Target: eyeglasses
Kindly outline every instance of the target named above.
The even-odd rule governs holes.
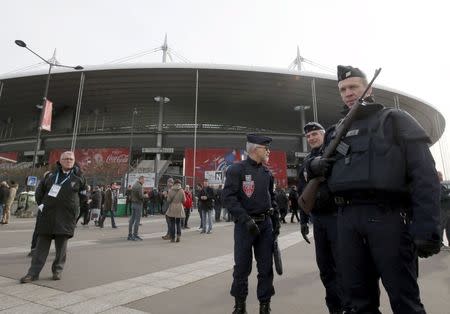
[[[75,159],[73,158],[64,158],[61,160],[67,160],[71,161]]]

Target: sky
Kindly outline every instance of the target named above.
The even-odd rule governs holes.
[[[450,67],[449,17],[450,3],[444,0],[406,1],[317,0],[313,1],[289,0],[229,0],[225,1],[207,0],[174,0],[170,1],[150,0],[76,0],[12,0],[2,1],[0,25],[0,76],[11,71],[39,63],[39,59],[24,49],[15,45],[13,40],[22,39],[31,48],[48,60],[56,47],[58,62],[70,65],[99,65],[161,46],[166,33],[169,46],[192,63],[209,63],[260,66],[286,69],[295,57],[298,45],[303,57],[334,70],[338,64],[347,64],[359,67],[370,76],[377,67],[384,68],[376,83],[410,94],[431,104],[441,112],[448,121],[450,117],[450,108],[447,95]],[[446,131],[441,141],[432,147],[438,170],[444,170],[446,178],[450,178],[450,133]],[[132,62],[161,62],[161,53],[135,58]],[[305,70],[332,74],[310,66],[305,64]],[[47,69],[43,66],[35,69]]]

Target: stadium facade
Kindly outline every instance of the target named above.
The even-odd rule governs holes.
[[[306,121],[318,121],[328,128],[341,117],[342,106],[335,77],[316,73],[257,67],[198,64],[161,64],[132,64],[84,68],[83,72],[69,71],[55,71],[51,76],[48,98],[53,102],[52,130],[48,132],[43,131],[39,154],[41,163],[52,161],[57,151],[75,147],[90,156],[90,160],[100,158],[128,162],[128,150],[132,147],[131,160],[169,160],[172,172],[189,176],[199,164],[208,161],[211,166],[204,166],[202,171],[219,169],[218,163],[224,162],[226,155],[241,158],[236,152],[245,147],[245,133],[263,133],[274,138],[272,150],[285,155],[277,157],[278,163],[275,170],[281,167],[288,168],[280,177],[286,176],[286,180],[295,176],[295,167],[306,151],[301,125]],[[23,162],[31,162],[36,144],[36,133],[41,110],[37,105],[41,103],[47,75],[44,71],[17,76],[0,76],[0,155]],[[375,84],[374,92],[376,100],[390,107],[400,108],[408,112],[420,122],[434,143],[441,137],[445,123],[443,115],[431,105],[411,95]],[[194,160],[196,155],[189,152],[189,160],[184,159],[190,150],[198,152],[218,149],[221,153],[207,153],[203,159]]]

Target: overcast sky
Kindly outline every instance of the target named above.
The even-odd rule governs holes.
[[[425,1],[405,1],[317,0],[313,1],[287,0],[268,1],[264,0],[232,0],[224,1],[204,0],[174,0],[170,1],[148,0],[105,0],[101,1],[91,0],[16,0],[2,1],[0,25],[0,75],[21,68],[38,63],[40,59],[14,44],[14,40],[21,39],[31,48],[46,58],[50,58],[56,47],[58,61],[64,64],[88,66],[102,64],[160,46],[167,32],[169,46],[191,62],[206,63],[252,65],[286,69],[295,57],[298,44],[302,57],[333,69],[339,64],[349,64],[360,67],[370,76],[378,66],[384,68],[376,83],[411,94],[431,104],[442,112],[447,120],[450,116],[448,96],[450,67],[449,20],[450,4],[446,1],[431,0]],[[131,62],[161,62],[161,53],[137,58]],[[434,145],[433,149],[438,169],[442,169],[441,158]],[[450,156],[447,152],[447,132],[441,144],[445,156]],[[450,160],[446,160],[446,175],[450,177]],[[316,68],[306,65],[306,70],[321,72]]]

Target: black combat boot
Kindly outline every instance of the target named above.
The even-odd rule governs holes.
[[[259,313],[262,314],[270,314],[271,310],[270,305],[270,301],[265,301],[267,302],[260,302],[260,309]]]
[[[233,310],[232,314],[247,314],[246,307],[246,300],[244,299],[239,298],[235,298],[235,302],[234,311]]]

